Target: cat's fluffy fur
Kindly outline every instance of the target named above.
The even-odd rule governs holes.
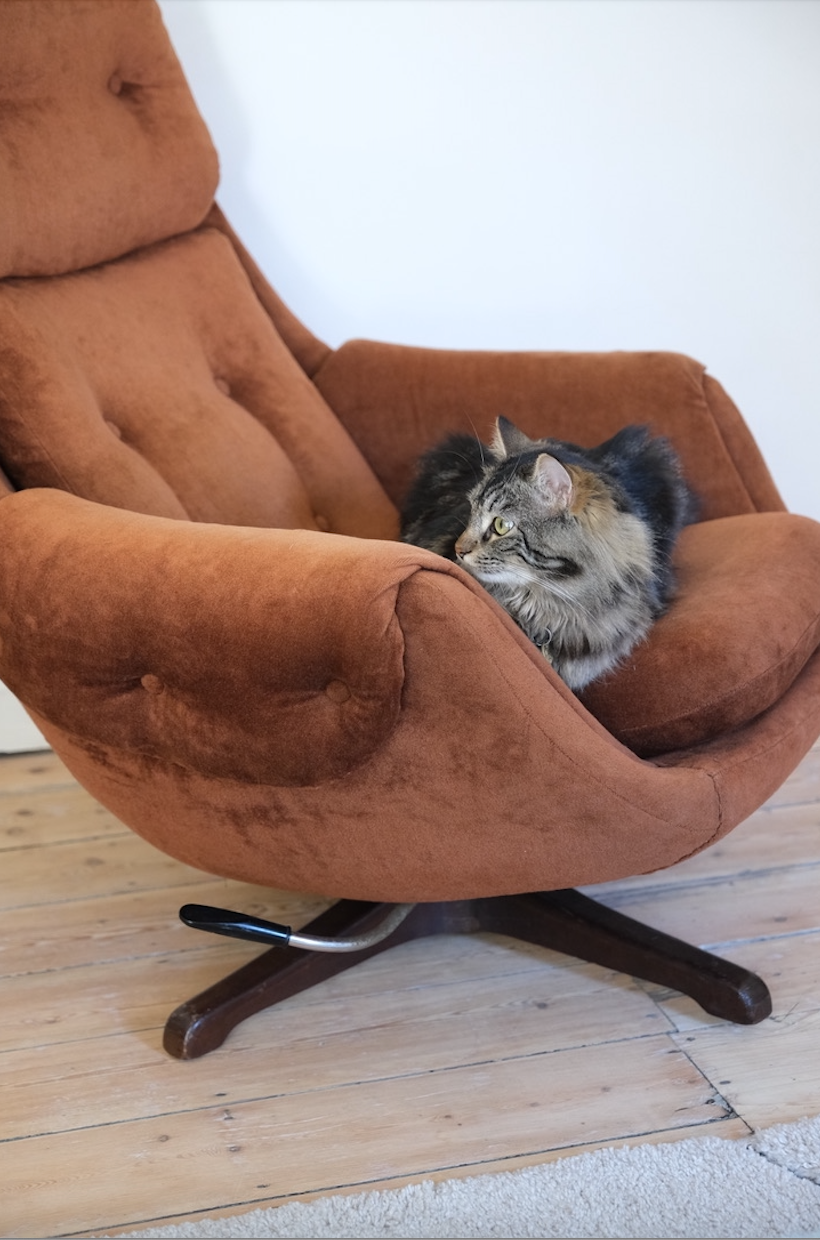
[[[627,426],[602,445],[589,449],[554,439],[532,440],[505,419],[499,417],[490,447],[465,434],[452,435],[423,456],[402,512],[401,540],[428,548],[460,564],[504,606],[572,689],[578,690],[615,667],[645,635],[668,604],[673,590],[671,552],[681,527],[695,517],[695,502],[671,443],[642,426]]]

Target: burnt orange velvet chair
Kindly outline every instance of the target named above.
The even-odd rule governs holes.
[[[157,848],[213,874],[340,899],[302,934],[308,947],[278,946],[170,1016],[165,1045],[176,1056],[202,1055],[246,1015],[414,935],[489,929],[550,946],[681,989],[729,1020],[756,1022],[770,1011],[766,985],[752,974],[613,913],[573,888],[665,868],[716,842],[775,791],[820,733],[820,524],[785,511],[763,459],[732,401],[698,363],[678,354],[455,353],[356,340],[334,351],[311,334],[277,298],[216,207],[217,158],[152,0],[33,0],[0,4],[0,459],[7,483],[0,505],[0,673],[74,775],[105,806]],[[447,430],[476,428],[485,437],[500,410],[529,433],[596,443],[627,422],[649,422],[672,438],[703,501],[702,522],[684,531],[679,549],[680,594],[669,612],[620,671],[576,697],[483,589],[451,562],[397,542],[397,510],[419,453]],[[220,932],[287,943],[288,933],[236,913],[187,908],[184,919]]]

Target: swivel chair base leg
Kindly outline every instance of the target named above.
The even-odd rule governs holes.
[[[365,949],[338,954],[275,946],[181,1006],[167,1020],[163,1044],[168,1054],[181,1059],[197,1058],[219,1047],[233,1028],[252,1015],[336,975],[382,951],[409,940],[439,934],[493,932],[558,951],[646,980],[670,987],[695,999],[707,1012],[734,1023],[753,1024],[765,1019],[772,1011],[770,992],[758,975],[625,916],[572,889],[459,901],[417,904],[392,934]],[[327,937],[364,935],[386,917],[391,905],[344,900],[336,903],[305,927],[305,932]]]

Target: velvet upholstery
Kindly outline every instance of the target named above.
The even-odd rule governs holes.
[[[3,190],[0,200],[0,276],[56,274],[93,265],[196,226],[209,210],[218,180],[217,156],[164,30],[158,7],[128,0],[27,0],[2,4],[0,51],[0,161]]]
[[[751,434],[722,386],[695,360],[675,353],[498,353],[424,349],[353,340],[326,356],[314,376],[317,386],[351,432],[394,502],[400,502],[409,484],[415,459],[448,427],[489,440],[496,417],[502,413],[532,437],[550,436],[588,445],[601,442],[627,423],[646,423],[670,437],[681,455],[686,473],[701,501],[701,520],[747,512],[783,509],[783,502]]]
[[[330,350],[282,304],[213,201],[216,159],[152,0],[33,0],[0,6],[0,167],[10,191],[0,203],[0,515],[0,673],[78,779],[114,813],[161,849],[206,871],[279,887],[375,901],[449,900],[588,884],[666,867],[719,839],[774,792],[820,733],[820,524],[786,512],[761,454],[731,399],[698,362],[674,353],[498,353],[418,349],[358,340]],[[457,565],[396,541],[398,509],[419,452],[447,430],[473,428],[485,436],[501,411],[530,433],[596,443],[626,422],[647,421],[673,438],[702,501],[701,521],[684,532],[678,552],[679,598],[627,664],[579,697],[571,693],[501,608]]]
[[[350,438],[283,343],[254,295],[226,237],[205,227],[88,271],[33,281],[8,280],[0,289],[4,358],[0,423],[6,472],[20,486],[58,486],[94,500],[158,515],[246,525],[334,530],[364,536],[395,535],[395,510]]]
[[[723,518],[689,527],[682,534],[676,558],[679,593],[674,606],[658,621],[650,640],[639,646],[617,673],[587,687],[581,698],[589,709],[626,744],[642,755],[658,754],[696,744],[728,732],[776,704],[820,645],[820,615],[817,610],[817,586],[820,579],[820,552],[815,521],[781,512]]]

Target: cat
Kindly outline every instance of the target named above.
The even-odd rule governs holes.
[[[505,418],[499,416],[490,446],[467,434],[452,434],[422,456],[401,512],[400,540],[424,547],[458,563],[492,594],[537,646],[571,690],[577,691],[619,666],[669,604],[675,588],[671,554],[682,526],[696,519],[697,503],[672,444],[645,426],[629,425],[593,449],[550,438],[532,440]]]

